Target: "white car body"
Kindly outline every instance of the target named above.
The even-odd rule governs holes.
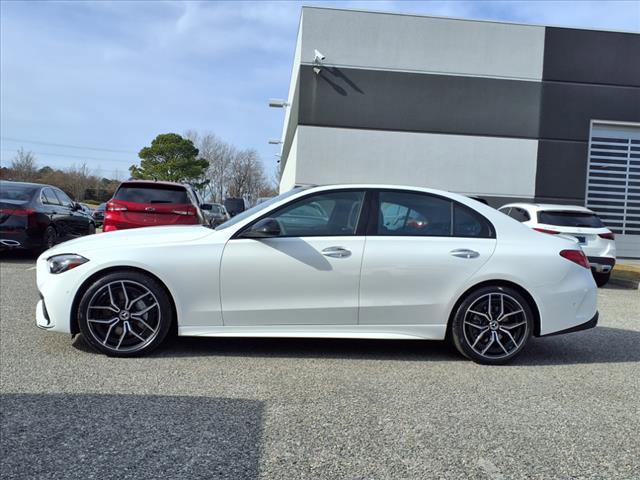
[[[611,230],[603,226],[597,228],[581,227],[543,223],[538,220],[540,212],[553,212],[586,214],[596,216],[595,212],[587,208],[580,206],[549,204],[517,203],[510,203],[499,208],[499,211],[509,215],[515,209],[520,209],[525,211],[530,219],[521,222],[533,229],[538,229],[550,232],[555,232],[575,238],[586,255],[593,270],[599,273],[609,273],[615,264],[616,256],[615,240],[611,238],[603,238],[602,235],[614,237]]]
[[[539,318],[535,335],[546,335],[568,330],[594,320],[597,316],[596,286],[589,270],[558,255],[562,249],[577,249],[575,242],[535,232],[492,208],[464,196],[425,188],[369,185],[316,186],[296,192],[287,198],[277,198],[269,205],[220,230],[212,230],[202,226],[149,227],[95,235],[64,243],[42,254],[37,261],[37,285],[43,299],[37,305],[37,326],[54,332],[77,333],[75,309],[83,286],[109,269],[136,268],[157,277],[170,293],[175,306],[179,335],[209,337],[232,336],[409,339],[444,339],[453,308],[464,293],[485,282],[509,282],[525,292],[534,302]],[[341,189],[378,189],[427,193],[454,200],[478,212],[493,224],[497,238],[373,236],[367,235],[254,239],[233,237],[243,228],[286,203],[308,194]],[[50,273],[47,258],[64,253],[80,254],[90,261],[58,275]],[[332,257],[322,253],[328,246],[351,250],[349,257]],[[461,249],[477,252],[477,258],[453,256],[453,251]]]

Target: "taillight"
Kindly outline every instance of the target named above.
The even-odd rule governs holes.
[[[170,211],[173,213],[179,215],[189,216],[193,216],[197,214],[195,208],[191,207],[186,207],[188,208],[181,209],[177,209]]]
[[[614,233],[610,232],[606,233],[602,233],[598,234],[599,237],[604,239],[611,240],[615,240],[615,237]]]
[[[560,255],[565,258],[587,269],[590,269],[590,265],[586,256],[582,250],[560,250]]]
[[[0,209],[0,214],[10,215],[17,216],[28,216],[36,212],[32,209]]]
[[[538,228],[533,228],[534,230],[542,233],[551,234],[558,234],[561,232],[557,231],[548,229]]]
[[[128,209],[125,205],[115,202],[112,201],[107,203],[106,210],[109,211],[115,212],[120,211],[127,211]]]

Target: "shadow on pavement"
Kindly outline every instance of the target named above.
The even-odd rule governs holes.
[[[28,250],[19,250],[0,250],[0,263],[13,264],[34,264],[39,255],[39,252]]]
[[[2,408],[0,469],[3,478],[54,478],[77,479],[97,478],[104,479],[137,478],[208,478],[258,479],[264,417],[263,402],[239,399],[169,396],[74,394],[6,394],[1,396]]]
[[[240,356],[245,357],[304,358],[417,361],[466,361],[448,342],[411,340],[292,339],[256,338],[201,338],[179,337],[169,341],[166,345],[151,354],[152,357]],[[587,364],[622,362],[640,362],[640,331],[603,327],[598,327],[590,330],[553,337],[532,339],[521,355],[510,364],[517,366]],[[76,349],[88,352],[93,352],[79,336],[73,344]]]

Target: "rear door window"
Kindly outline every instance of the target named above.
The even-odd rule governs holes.
[[[379,209],[377,235],[412,236],[450,236],[452,232],[452,204],[450,200],[426,194],[420,194],[411,192],[389,191],[381,191],[379,195]]]
[[[42,201],[44,204],[51,205],[61,205],[60,201],[51,188],[46,188],[42,190]]]
[[[589,213],[566,211],[540,211],[538,214],[538,222],[544,224],[559,226],[593,228],[602,228],[605,226],[597,215]]]
[[[140,185],[124,184],[119,188],[113,199],[135,203],[156,204],[188,204],[192,203],[184,187],[168,185]]]
[[[510,213],[509,215],[516,220],[520,222],[525,222],[530,220],[530,217],[527,211],[521,208],[512,208]]]

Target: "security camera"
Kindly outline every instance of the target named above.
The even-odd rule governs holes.
[[[314,61],[317,62],[321,62],[325,60],[326,56],[316,49],[314,51]]]

